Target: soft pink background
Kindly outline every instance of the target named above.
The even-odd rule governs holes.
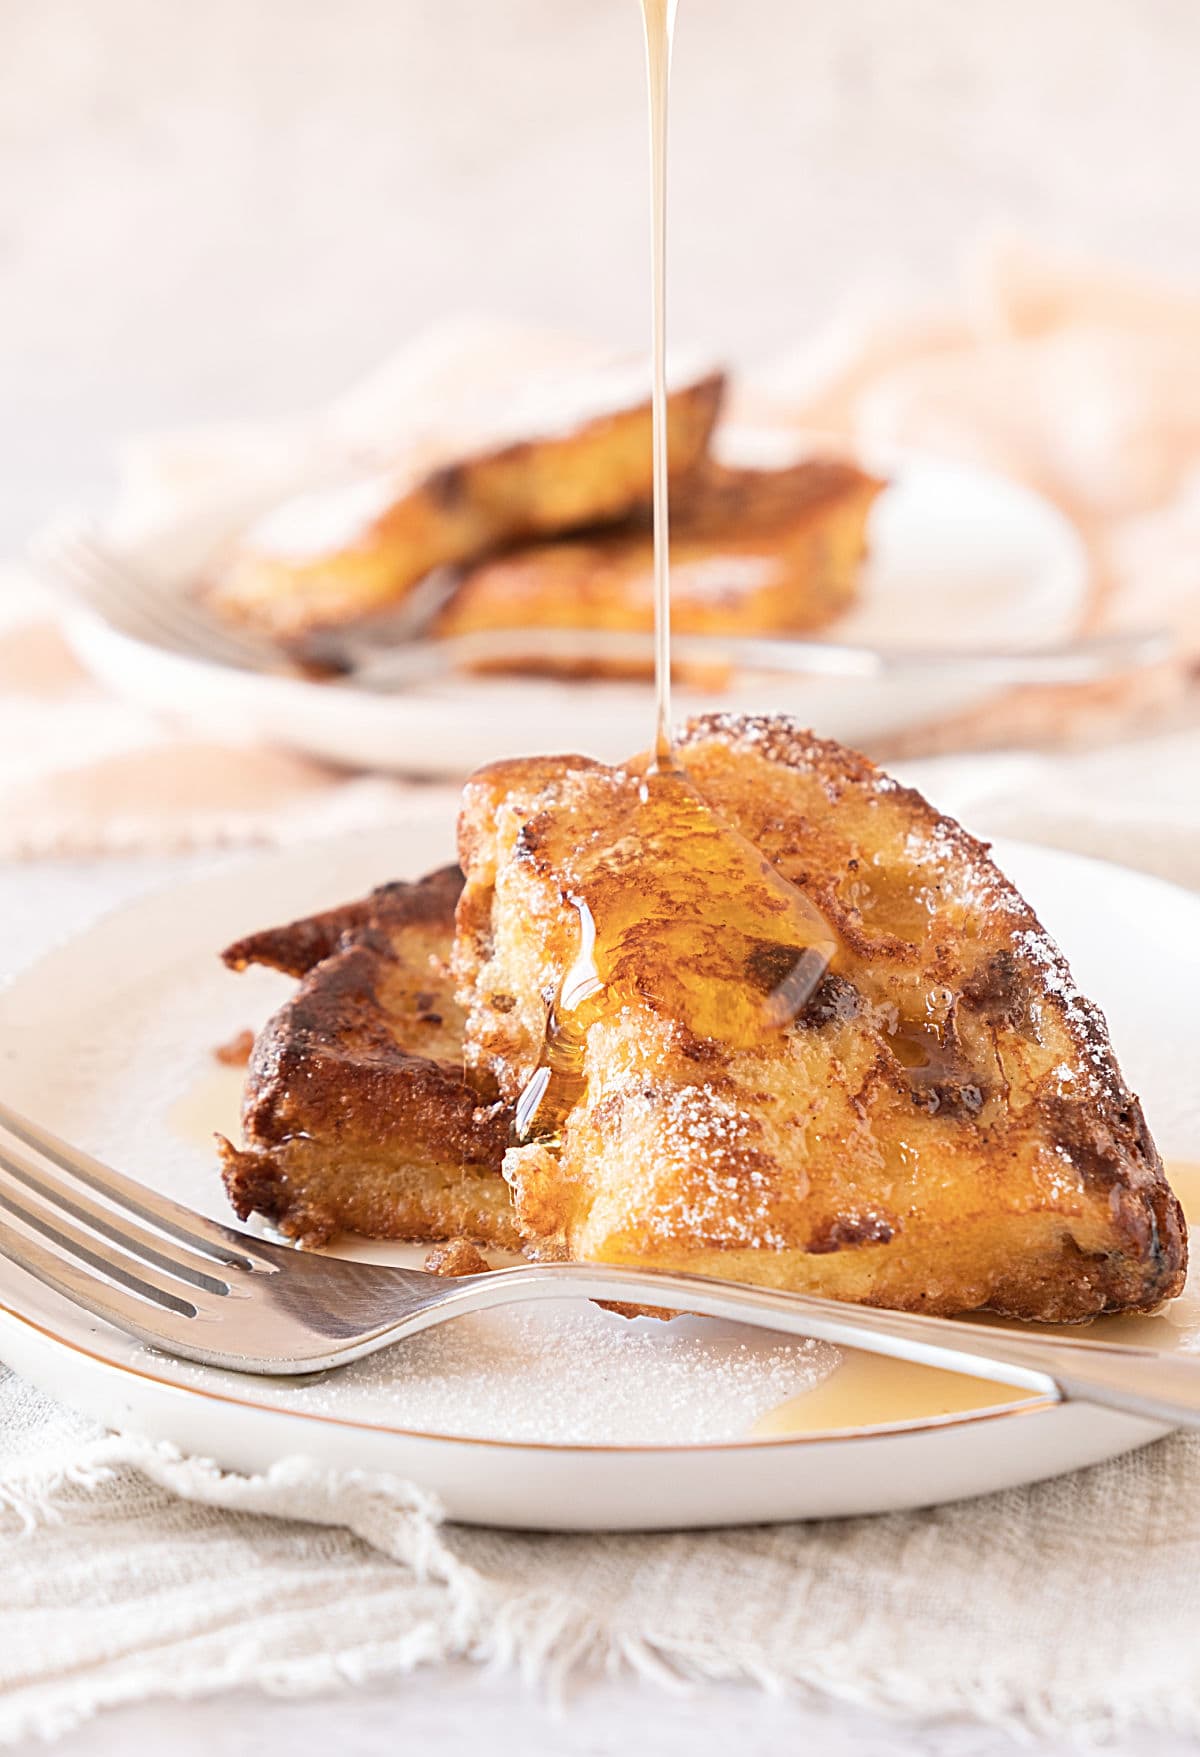
[[[3,0],[0,24],[0,542],[16,543],[62,497],[102,486],[119,436],[178,422],[289,410],[336,391],[430,319],[463,306],[598,332],[634,346],[647,336],[644,116],[638,0]],[[755,360],[792,343],[863,281],[938,295],[967,243],[999,220],[1041,240],[1200,278],[1199,8],[1190,0],[680,0],[673,128],[672,307],[676,336]]]

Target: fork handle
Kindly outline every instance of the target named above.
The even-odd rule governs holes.
[[[465,1307],[493,1306],[531,1298],[581,1297],[657,1305],[803,1336],[1022,1387],[1050,1400],[1089,1402],[1169,1426],[1200,1427],[1200,1358],[1147,1348],[1033,1334],[1007,1328],[859,1306],[806,1295],[690,1275],[611,1266],[572,1263],[519,1266],[455,1283]]]

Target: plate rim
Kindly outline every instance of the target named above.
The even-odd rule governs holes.
[[[53,1332],[43,1323],[17,1311],[0,1294],[0,1319],[33,1331],[58,1348],[83,1357],[106,1370],[156,1386],[160,1390],[216,1402],[238,1409],[333,1427],[443,1445],[571,1455],[671,1456],[832,1444],[911,1436],[1016,1416],[1044,1414],[1063,1406],[1067,1399],[1038,1393],[1007,1403],[950,1414],[799,1434],[744,1436],[735,1439],[697,1442],[602,1443],[511,1439],[413,1429],[305,1409],[288,1408],[235,1395],[226,1389],[184,1384],[91,1349]]]

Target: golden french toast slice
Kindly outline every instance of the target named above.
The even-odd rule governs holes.
[[[651,405],[637,375],[624,366],[575,378],[557,375],[552,386],[530,385],[508,415],[504,440],[480,439],[477,448],[431,470],[382,470],[315,487],[274,508],[248,529],[201,589],[216,612],[256,628],[299,652],[346,625],[398,611],[419,581],[440,567],[466,563],[503,544],[625,518],[651,500]],[[715,371],[681,384],[667,399],[672,482],[682,480],[703,455],[720,406],[725,376]]]
[[[985,1309],[1052,1322],[1150,1308],[1181,1290],[1186,1262],[1185,1226],[1136,1099],[1123,1084],[1100,1012],[1077,992],[1061,955],[982,845],[861,757],[783,720],[709,717],[690,725],[678,754],[707,818],[696,837],[674,835],[640,761],[614,770],[572,756],[496,764],[468,782],[459,830],[464,885],[454,961],[466,1017],[467,1071],[521,1109],[525,1138],[503,1161],[526,1246],[534,1255],[657,1265],[940,1314]]]
[[[672,500],[671,545],[672,626],[680,634],[796,633],[821,628],[849,607],[856,595],[870,509],[883,484],[846,461],[813,459],[778,470],[737,468],[707,460],[691,473]],[[469,568],[436,620],[436,633],[449,636],[500,628],[583,628],[650,632],[653,627],[653,543],[650,528],[644,524],[522,547]],[[556,668],[533,641],[523,670]],[[570,664],[573,674],[611,669],[600,656],[594,662]]]
[[[438,1240],[462,1237],[512,1248],[519,1243],[507,1187],[499,1173],[510,1122],[498,1106],[484,1104],[464,1081],[461,1058],[462,1022],[448,965],[461,873],[449,867],[412,884],[386,884],[359,903],[242,939],[223,954],[232,969],[262,963],[300,978],[299,988],[259,1033],[252,1055],[243,1107],[243,1147],[219,1140],[227,1192],[240,1218],[256,1211],[301,1243],[322,1244],[342,1229],[380,1238]]]

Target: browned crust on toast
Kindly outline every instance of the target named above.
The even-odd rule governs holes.
[[[507,1114],[465,1084],[461,1061],[461,1020],[447,966],[461,874],[448,867],[414,884],[387,884],[357,903],[240,940],[223,955],[234,969],[258,962],[300,977],[300,986],[260,1032],[252,1055],[243,1108],[243,1148],[220,1141],[227,1193],[242,1219],[255,1211],[301,1243],[321,1244],[343,1229],[375,1237],[432,1240],[459,1237],[510,1248],[519,1243],[506,1188],[498,1172],[508,1133]]]
[[[707,800],[818,906],[837,933],[835,960],[785,1032],[750,1050],[696,1035],[655,1007],[655,981],[588,1031],[585,1094],[568,1117],[559,1152],[539,1143],[508,1149],[512,1104],[536,1063],[555,982],[577,951],[568,896],[585,895],[598,913],[631,882],[643,896],[658,880],[633,846],[628,867],[603,838],[644,774],[644,759],[617,770],[571,755],[493,764],[468,782],[458,838],[467,881],[453,868],[234,944],[225,955],[234,968],[260,962],[298,977],[300,987],[258,1037],[245,1098],[245,1147],[221,1143],[230,1198],[241,1216],[257,1210],[294,1238],[317,1245],[342,1228],[383,1237],[468,1240],[552,1259],[572,1256],[709,1273],[875,1304],[946,1313],[985,1309],[1044,1323],[1150,1310],[1183,1288],[1187,1231],[1139,1104],[1121,1076],[1100,1011],[1078,991],[1062,955],[980,842],[863,757],[783,719],[711,715],[690,724],[680,744],[682,760]],[[745,966],[748,982],[773,981],[765,941]],[[586,863],[590,846],[607,851],[599,873]]]
[[[382,474],[307,491],[246,532],[199,589],[214,612],[273,637],[297,656],[320,652],[322,635],[399,612],[416,584],[436,569],[465,564],[506,544],[624,518],[649,503],[651,491],[651,412],[648,398],[584,410],[562,430],[532,431],[529,437],[467,453],[423,475]],[[724,394],[724,374],[713,371],[679,387],[667,399],[672,481],[681,480],[703,457]],[[356,493],[362,495],[363,511],[350,514],[350,530],[329,541],[289,543],[278,536],[280,518],[320,531],[329,524],[329,506],[353,506]]]
[[[375,888],[365,897],[312,916],[248,935],[228,946],[220,956],[229,969],[242,970],[252,965],[265,966],[298,978],[332,955],[352,933],[369,928],[385,934],[423,927],[436,937],[452,933],[455,907],[462,888],[462,873],[456,866],[446,866],[415,882],[393,881]]]

